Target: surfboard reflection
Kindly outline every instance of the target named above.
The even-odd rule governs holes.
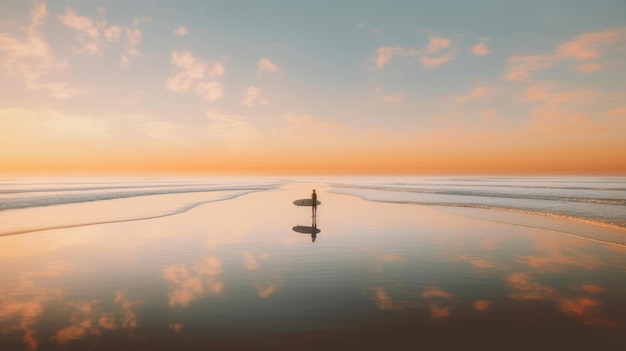
[[[317,224],[316,223],[315,218],[313,218],[313,221],[311,226],[301,226],[299,225],[292,228],[293,231],[304,234],[310,234],[312,239],[312,242],[315,242],[317,235],[317,234],[321,232],[321,230],[317,228]]]

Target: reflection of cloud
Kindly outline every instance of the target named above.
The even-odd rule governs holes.
[[[135,314],[132,309],[133,303],[127,299],[123,291],[116,292],[114,302],[120,306],[121,312],[121,324],[122,328],[133,328],[137,327],[137,318]]]
[[[276,277],[273,281],[269,281],[257,283],[253,286],[255,287],[257,296],[263,299],[267,298],[278,290],[282,284],[282,279]]]
[[[440,288],[431,286],[426,288],[421,294],[421,298],[425,300],[432,319],[439,319],[451,316],[450,307],[448,306],[442,306],[441,303],[447,303],[456,302],[456,300],[452,294],[442,290]]]
[[[452,294],[451,294],[440,289],[436,287],[428,287],[422,292],[421,297],[424,299],[437,298],[441,298],[446,300],[453,301],[455,300]]]
[[[374,298],[379,309],[384,310],[402,310],[416,308],[426,308],[430,314],[432,319],[439,319],[451,316],[450,306],[445,305],[457,302],[453,295],[436,287],[427,287],[420,296],[424,300],[423,302],[412,299],[392,299],[383,287],[374,287]]]
[[[582,291],[587,293],[591,293],[595,294],[596,293],[600,293],[604,291],[604,288],[600,286],[589,284],[581,284],[581,285],[574,287],[573,290]]]
[[[388,310],[393,309],[393,305],[391,300],[385,291],[382,287],[376,287],[375,290],[375,300],[376,298],[378,308],[384,310]]]
[[[376,302],[378,308],[382,310],[401,310],[422,307],[422,305],[420,302],[409,299],[399,300],[401,299],[391,299],[383,287],[374,287],[374,298]]]
[[[167,267],[163,270],[163,278],[169,283],[171,291],[168,294],[170,307],[187,307],[193,301],[204,296],[209,293],[219,294],[223,287],[223,283],[216,278],[222,271],[221,261],[213,256],[209,256],[195,262],[191,270],[183,265],[175,265]]]
[[[375,265],[374,271],[377,272],[381,272],[383,268],[383,265],[387,263],[394,262],[404,263],[405,261],[406,260],[402,257],[397,255],[389,254],[388,254],[378,257],[377,263]]]
[[[574,298],[563,298],[559,299],[559,307],[561,311],[580,320],[585,324],[590,325],[596,325],[606,327],[617,327],[616,323],[600,316],[598,311],[600,306],[599,301],[590,298],[582,297],[578,297]]]
[[[605,327],[618,327],[619,325],[604,315],[599,301],[588,297],[566,297],[556,292],[553,288],[531,281],[529,272],[515,273],[504,277],[504,279],[511,287],[513,291],[508,296],[516,300],[551,300],[555,301],[562,312],[579,320],[588,325],[595,325]],[[589,284],[583,284],[578,286],[572,287],[573,291],[597,294],[604,291],[603,287]]]
[[[30,271],[20,273],[15,284],[4,286],[0,286],[0,321],[5,323],[0,331],[0,333],[7,333],[13,331],[20,331],[24,333],[23,338],[23,342],[25,350],[36,350],[39,345],[39,338],[37,332],[30,328],[37,320],[44,310],[45,303],[50,300],[57,299],[62,295],[59,289],[41,288],[38,283],[43,278],[52,278],[57,277],[69,270],[69,265],[56,263],[48,265],[39,271]]]
[[[532,282],[530,276],[531,272],[523,272],[519,273],[515,273],[505,276],[504,279],[512,288],[513,292],[509,294],[509,297],[518,300],[548,299],[555,298],[555,291],[550,287],[542,285],[536,282]]]
[[[450,308],[448,307],[444,307],[440,306],[436,303],[428,303],[429,311],[431,315],[431,318],[436,319],[444,318],[450,316]]]
[[[114,298],[114,302],[118,305],[119,311],[117,315],[109,312],[105,312],[97,300],[72,302],[67,304],[70,311],[70,319],[77,322],[65,328],[59,330],[49,339],[64,346],[70,341],[84,338],[93,335],[101,335],[102,329],[111,330],[132,330],[138,326],[136,315],[133,310],[134,303],[129,300],[123,291],[116,291]]]
[[[487,300],[478,300],[473,303],[473,306],[477,311],[482,312],[484,311],[490,306],[491,302]]]
[[[181,323],[169,323],[168,325],[169,329],[173,330],[175,333],[179,333],[183,326]]]
[[[61,345],[65,346],[69,341],[74,340],[81,339],[89,335],[99,335],[100,331],[96,328],[92,326],[92,322],[91,319],[84,319],[79,323],[65,328],[58,331],[51,337],[51,341],[57,341]]]
[[[476,257],[464,256],[460,256],[455,259],[461,261],[465,261],[469,263],[473,266],[477,268],[484,269],[493,269],[502,268],[503,265],[501,263],[497,262],[493,259],[480,258]]]
[[[601,263],[596,257],[589,255],[584,255],[568,256],[561,253],[546,256],[522,256],[517,259],[518,262],[525,264],[541,273],[546,273],[550,272],[553,273],[561,271],[564,266],[570,266],[591,269],[600,265]]]
[[[260,268],[260,263],[257,259],[264,259],[268,257],[268,255],[264,253],[259,255],[255,257],[255,255],[250,251],[246,251],[241,254],[243,256],[244,260],[244,264],[247,270],[255,270]]]

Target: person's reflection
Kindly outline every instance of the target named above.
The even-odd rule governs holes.
[[[316,219],[314,216],[313,219],[312,224],[311,229],[312,227],[311,234],[312,242],[315,242],[317,236],[317,232]]]

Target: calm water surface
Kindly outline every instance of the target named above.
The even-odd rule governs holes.
[[[118,197],[89,202],[37,207],[36,226],[26,220],[32,208],[16,208],[0,211],[0,218],[11,219],[11,231],[27,233],[0,236],[0,350],[69,350],[248,349],[387,348],[397,349],[479,347],[494,349],[590,349],[614,349],[626,340],[626,247],[539,228],[473,218],[422,205],[372,202],[345,194],[333,193],[327,184],[279,181],[258,181],[251,185],[192,184],[197,191],[170,193],[148,193],[138,197]],[[314,236],[292,229],[312,225],[310,208],[293,206],[292,200],[309,196],[312,188],[317,188],[321,202],[316,220],[319,233]],[[67,219],[83,205],[83,219]],[[61,228],[42,230],[52,220]],[[119,189],[97,189],[102,192],[119,193]]]

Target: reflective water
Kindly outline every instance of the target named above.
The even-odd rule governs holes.
[[[425,206],[370,202],[351,196],[331,193],[326,185],[296,182],[218,202],[208,202],[172,216],[60,229],[0,237],[0,350],[97,350],[222,349],[226,348],[307,349],[327,348],[396,349],[479,347],[494,349],[536,348],[613,349],[626,339],[626,248],[541,229],[471,218]],[[314,187],[322,201],[314,224],[309,207],[295,207],[291,201],[308,196]],[[141,197],[133,206],[154,206],[169,198],[155,195]],[[294,227],[316,227],[315,233],[295,231]],[[63,204],[48,209],[61,212]]]

